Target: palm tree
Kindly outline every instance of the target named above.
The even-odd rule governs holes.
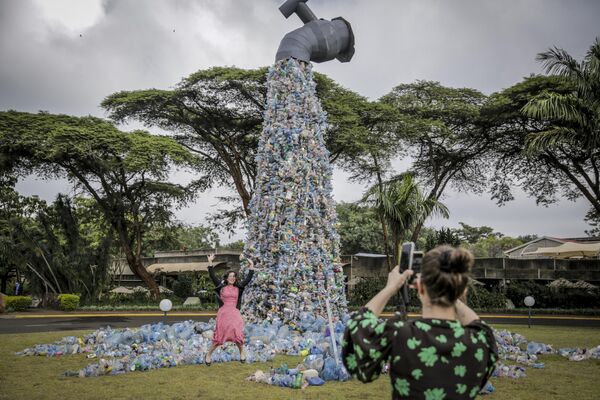
[[[546,52],[538,54],[537,60],[541,62],[548,74],[561,76],[572,84],[574,89],[571,93],[563,94],[548,92],[544,92],[535,97],[526,104],[522,110],[529,117],[553,121],[557,123],[549,126],[547,130],[531,135],[527,146],[529,151],[542,151],[548,147],[552,147],[564,142],[581,144],[584,148],[597,149],[600,143],[600,37],[598,37],[588,51],[583,61],[579,62],[569,55],[565,50],[555,47]]]
[[[429,216],[440,215],[447,218],[449,214],[448,208],[436,199],[425,198],[418,184],[411,173],[403,173],[385,182],[381,186],[376,185],[369,189],[362,200],[374,208],[391,233],[394,249],[394,260],[396,264],[399,259],[399,253],[402,241],[406,239],[415,227],[422,224]]]
[[[590,202],[596,214],[600,214],[600,197],[598,163],[600,156],[600,38],[598,36],[580,63],[572,57],[565,50],[555,47],[537,56],[537,60],[543,64],[546,73],[562,77],[573,89],[565,93],[545,91],[532,98],[521,110],[526,116],[548,122],[542,131],[529,134],[526,141],[525,152],[530,155],[550,156],[555,153],[569,153],[572,160],[572,169],[566,166],[558,167],[565,175]]]

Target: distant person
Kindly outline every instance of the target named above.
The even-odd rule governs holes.
[[[227,342],[232,342],[236,344],[240,353],[240,360],[243,364],[246,358],[243,350],[244,338],[244,329],[242,317],[240,312],[241,302],[244,289],[250,282],[254,273],[254,266],[251,260],[247,258],[249,272],[243,282],[238,283],[237,274],[235,271],[229,271],[224,275],[223,279],[219,279],[216,275],[212,264],[214,259],[214,254],[210,254],[208,257],[209,264],[208,268],[209,274],[215,286],[215,290],[219,306],[216,321],[216,327],[213,334],[212,345],[205,357],[205,364],[210,367],[212,354],[215,349]]]
[[[15,296],[17,296],[21,294],[21,285],[19,281],[16,281],[15,286]]]
[[[390,375],[392,386],[392,398],[397,399],[466,399],[476,397],[493,372],[498,355],[496,342],[491,328],[481,321],[475,312],[459,299],[465,294],[468,281],[468,272],[474,262],[472,254],[465,249],[440,246],[426,253],[422,262],[422,273],[416,277],[414,284],[422,305],[422,317],[415,320],[403,322],[398,314],[385,321],[377,320],[389,299],[394,296],[412,274],[412,269],[399,273],[398,265],[389,273],[386,287],[382,290],[348,321],[342,352],[344,363],[349,372],[363,382],[370,382],[377,378],[385,366],[390,362]]]

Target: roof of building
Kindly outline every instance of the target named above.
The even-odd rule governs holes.
[[[558,238],[546,236],[541,236],[543,237],[540,237],[520,245],[505,251],[504,250],[504,254],[510,253],[514,251],[528,246],[533,243],[544,240],[550,240],[554,241],[558,243],[564,243],[566,240]]]
[[[357,253],[353,255],[357,257],[363,257],[380,258],[384,258],[388,256],[382,254],[366,253]]]

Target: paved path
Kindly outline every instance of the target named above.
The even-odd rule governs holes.
[[[186,320],[207,321],[217,314],[213,312],[179,312],[171,313],[165,318],[161,312],[117,312],[87,313],[59,313],[47,312],[45,313],[28,313],[0,314],[0,333],[21,333],[78,330],[92,330],[109,325],[113,327],[136,327],[146,324],[165,320],[169,323]],[[533,315],[531,324],[538,325],[550,325],[600,328],[600,317],[573,316]],[[525,315],[481,314],[482,319],[491,324],[527,324],[529,318]],[[408,314],[412,318],[417,317],[417,314]],[[392,315],[387,312],[384,317]]]

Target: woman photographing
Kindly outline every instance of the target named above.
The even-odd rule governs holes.
[[[254,273],[254,266],[251,260],[247,258],[249,272],[243,282],[238,282],[236,271],[228,271],[221,280],[215,275],[213,263],[215,255],[211,253],[208,257],[209,264],[208,268],[209,274],[215,286],[215,290],[219,307],[216,319],[216,326],[213,334],[212,345],[205,357],[205,365],[210,366],[212,361],[211,357],[214,350],[226,342],[232,342],[236,344],[240,353],[240,361],[245,363],[245,353],[243,352],[244,336],[244,327],[242,317],[240,311],[242,295],[245,287],[250,283]],[[241,254],[239,259],[242,260]]]
[[[440,246],[426,253],[422,262],[422,272],[413,283],[422,304],[422,316],[416,320],[403,322],[398,314],[385,321],[377,320],[387,303],[398,291],[412,274],[413,270],[407,270],[400,274],[398,266],[389,273],[386,287],[382,290],[348,321],[342,349],[343,361],[349,372],[363,382],[369,382],[377,378],[385,366],[389,363],[394,399],[408,398],[413,399],[442,400],[475,398],[494,370],[497,357],[497,346],[491,328],[481,321],[476,313],[459,299],[466,293],[468,273],[474,262],[472,254],[465,249]]]

